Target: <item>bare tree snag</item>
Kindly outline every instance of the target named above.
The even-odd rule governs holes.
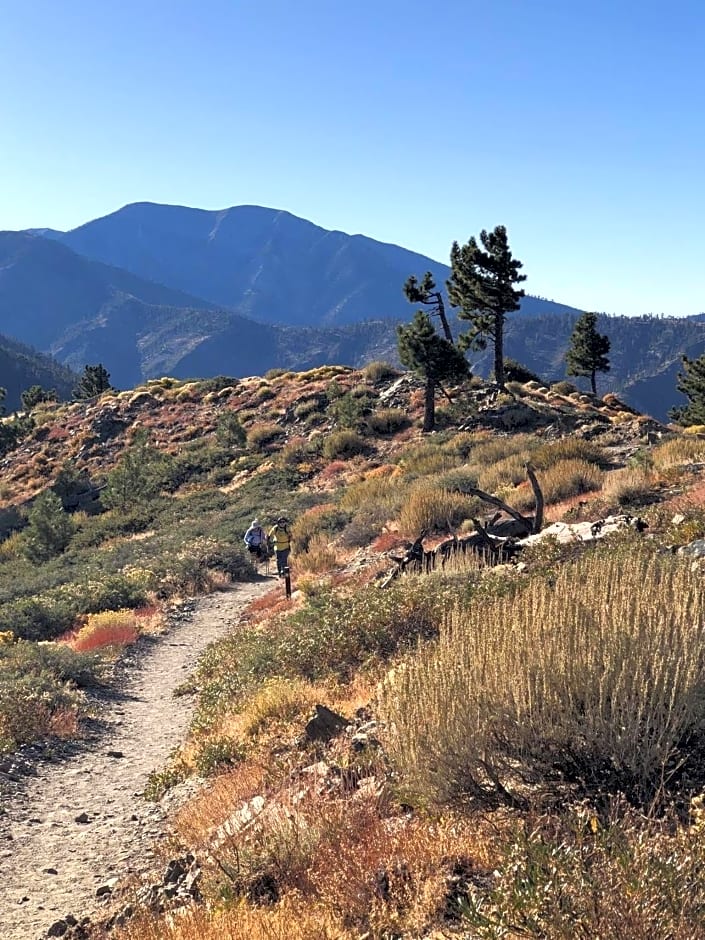
[[[533,524],[533,534],[540,533],[543,524],[544,504],[544,499],[543,494],[535,473],[533,466],[527,462],[525,466],[526,472],[533,491],[535,502],[535,514]]]
[[[532,533],[534,522],[533,518],[524,516],[499,498],[474,487],[461,487],[456,490],[464,495],[474,496],[506,513],[513,518],[525,529],[527,533]]]

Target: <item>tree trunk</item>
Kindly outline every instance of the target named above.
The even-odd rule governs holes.
[[[423,432],[430,432],[434,430],[435,424],[435,384],[432,378],[426,377],[425,394],[423,428]]]
[[[505,385],[504,374],[503,347],[503,334],[504,318],[502,314],[495,314],[495,320],[494,343],[494,364],[495,380],[498,386],[503,389]]]
[[[592,393],[594,397],[597,395],[596,388],[596,371],[597,370],[593,369],[590,376]]]
[[[451,330],[446,316],[444,303],[441,292],[437,292],[435,295],[437,307],[438,315],[440,319],[445,337],[452,345],[454,342]]]

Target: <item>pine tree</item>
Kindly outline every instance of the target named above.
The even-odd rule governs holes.
[[[420,303],[431,308],[428,312],[432,315],[438,316],[441,322],[445,338],[450,344],[454,342],[452,334],[446,315],[442,293],[437,289],[431,272],[427,270],[420,284],[415,276],[410,276],[404,285],[403,290],[408,300],[412,303]]]
[[[70,542],[74,532],[74,523],[70,516],[64,511],[61,500],[53,491],[47,490],[36,499],[28,514],[29,524],[23,534],[24,553],[28,559],[36,563],[41,563],[63,552]]]
[[[566,355],[567,374],[573,376],[590,377],[592,394],[596,396],[596,372],[607,372],[611,369],[607,355],[610,350],[610,341],[608,337],[597,332],[597,313],[586,312],[582,314],[576,322],[570,340],[570,346]]]
[[[39,404],[45,402],[55,402],[58,398],[56,390],[45,390],[40,385],[36,384],[21,393],[21,402],[24,410],[30,412]]]
[[[139,430],[129,447],[124,451],[120,460],[107,476],[106,486],[101,497],[101,502],[106,508],[124,512],[148,506],[161,490],[169,463],[169,458],[150,443],[147,431]]]
[[[689,399],[688,403],[683,406],[674,408],[669,411],[669,416],[675,421],[683,426],[696,425],[705,425],[705,354],[694,360],[690,359],[686,356],[682,356],[683,373],[678,372],[677,383],[677,389]]]
[[[411,324],[397,328],[399,358],[402,363],[425,380],[425,401],[423,427],[424,432],[433,431],[435,424],[435,393],[437,386],[446,381],[460,381],[469,374],[468,364],[462,352],[455,346],[437,334],[428,314],[423,311],[417,311]]]
[[[513,286],[526,280],[526,276],[519,273],[523,263],[513,257],[508,244],[506,227],[499,225],[492,232],[480,231],[480,245],[474,236],[462,248],[456,240],[451,247],[451,277],[447,282],[448,294],[451,305],[460,309],[459,318],[470,322],[470,328],[460,339],[465,349],[482,350],[486,348],[488,340],[494,344],[494,379],[501,388],[505,384],[503,345],[506,313],[520,309],[520,300],[524,295],[523,289],[517,289]]]
[[[110,384],[110,375],[100,362],[97,366],[86,365],[77,386],[73,389],[73,394],[76,399],[83,400],[95,397],[112,388]]]

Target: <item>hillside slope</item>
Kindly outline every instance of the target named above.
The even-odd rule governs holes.
[[[4,403],[6,410],[11,411],[19,409],[21,401],[21,393],[36,384],[46,389],[55,389],[60,399],[68,398],[78,378],[72,371],[51,358],[6,337],[0,335],[0,387],[5,388],[7,393]]]

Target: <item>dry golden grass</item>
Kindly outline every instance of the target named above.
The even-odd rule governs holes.
[[[477,444],[470,452],[468,456],[468,462],[483,468],[487,468],[508,457],[515,455],[523,455],[525,460],[538,442],[533,435],[521,433],[500,437],[495,437]]]
[[[654,481],[648,472],[640,468],[623,468],[606,474],[602,489],[603,500],[610,506],[614,505],[624,507],[637,504],[645,499],[654,491]]]
[[[301,680],[275,677],[266,681],[248,701],[240,716],[240,723],[243,734],[249,738],[270,727],[273,723],[292,722],[303,717],[315,704],[320,698],[320,691],[310,684]]]
[[[371,474],[365,479],[346,488],[340,500],[340,508],[347,511],[353,511],[363,508],[369,508],[373,505],[389,518],[395,515],[403,503],[407,487],[397,478],[392,478],[390,474],[383,475]]]
[[[596,491],[600,489],[603,483],[604,475],[594,464],[582,459],[565,459],[553,464],[537,475],[547,504],[552,504],[577,495]]]
[[[479,487],[487,492],[494,493],[502,487],[517,485],[526,480],[526,456],[522,454],[514,454],[503,458],[481,471],[478,480]]]
[[[309,540],[307,549],[295,555],[295,567],[297,571],[308,572],[314,574],[319,574],[329,571],[337,565],[337,556],[331,542],[330,536],[320,533],[312,536]]]
[[[702,690],[705,679],[705,600],[698,577],[671,556],[656,556],[633,544],[627,552],[595,553],[563,568],[551,581],[535,579],[515,596],[494,597],[450,614],[437,645],[391,673],[382,690],[382,708],[388,722],[390,752],[417,792],[443,801],[460,796],[485,797],[512,786],[521,768],[537,773],[548,769],[599,780],[601,787],[623,787],[642,797],[651,795],[688,754],[681,749],[705,719]]]
[[[705,461],[705,439],[689,437],[676,437],[652,448],[650,452],[655,467],[662,469]]]
[[[177,917],[140,918],[121,931],[114,932],[115,940],[359,940],[359,932],[344,928],[340,921],[331,917],[326,911],[318,909],[297,898],[291,897],[271,908],[253,907],[243,901],[224,909],[210,912],[200,909],[181,914]]]
[[[476,499],[422,483],[416,485],[410,492],[398,516],[399,531],[415,538],[423,531],[430,533],[452,531],[464,520],[470,518],[477,510],[478,503]]]

